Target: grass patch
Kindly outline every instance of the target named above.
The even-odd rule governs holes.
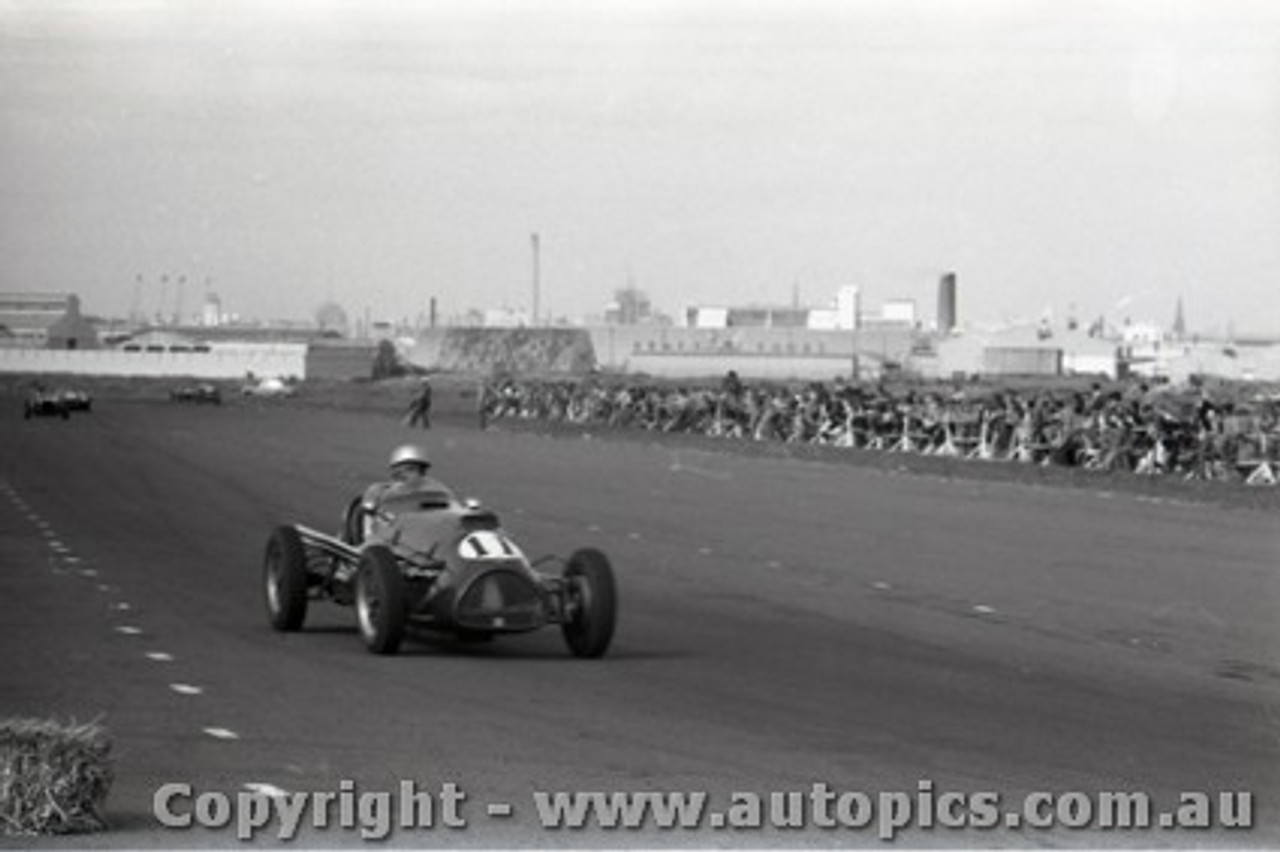
[[[7,835],[65,834],[99,831],[107,827],[102,811],[113,777],[110,737],[97,723],[60,723],[48,720],[11,718],[0,720],[0,830]]]

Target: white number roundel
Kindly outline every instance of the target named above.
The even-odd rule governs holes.
[[[464,558],[470,560],[497,560],[521,558],[522,554],[516,546],[502,534],[491,530],[479,530],[468,535],[459,543],[458,552]]]

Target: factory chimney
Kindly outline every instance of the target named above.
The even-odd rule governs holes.
[[[937,325],[939,334],[949,334],[957,325],[956,301],[957,275],[953,272],[948,272],[943,274],[940,280],[938,290]]]

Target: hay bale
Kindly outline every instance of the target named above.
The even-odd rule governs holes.
[[[110,737],[97,723],[63,723],[33,719],[0,719],[0,830],[9,835],[62,834],[104,830],[103,807],[113,778]]]

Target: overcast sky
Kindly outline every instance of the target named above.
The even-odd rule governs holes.
[[[1280,333],[1280,4],[1273,2],[903,2],[447,2],[226,0],[145,2],[0,0],[0,192],[0,289],[77,291],[89,313],[173,310],[181,274],[186,312],[196,310],[208,286],[232,312],[302,318],[331,298],[354,316],[414,317],[436,296],[443,315],[475,307],[530,307],[533,232],[542,238],[542,307],[558,316],[596,313],[630,280],[673,315],[689,304],[744,303],[826,303],[841,285],[858,284],[870,309],[889,298],[914,298],[931,321],[939,273],[958,272],[961,320],[973,322],[1067,314],[1170,321],[1180,295],[1193,330]]]

